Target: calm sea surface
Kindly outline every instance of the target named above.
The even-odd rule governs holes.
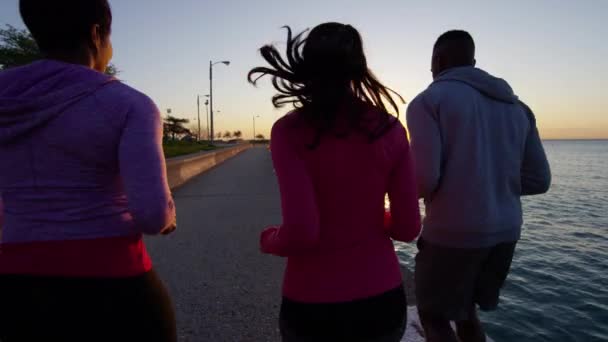
[[[553,177],[553,187],[547,195],[524,198],[525,221],[523,237],[518,246],[511,273],[503,293],[501,305],[498,311],[481,315],[489,334],[495,341],[608,341],[608,141],[545,141],[545,147],[552,167]],[[398,245],[399,253],[404,262],[413,268],[415,248],[411,245]]]

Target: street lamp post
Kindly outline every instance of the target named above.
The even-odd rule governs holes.
[[[230,64],[230,61],[224,61],[216,62],[210,61],[209,65],[210,87],[210,136],[211,134],[210,140],[211,144],[213,144],[214,134],[214,123],[213,98],[213,66],[217,64],[223,64],[227,66]]]
[[[256,138],[256,127],[255,122],[256,124],[256,118],[260,118],[260,116],[258,115],[254,115],[253,118],[253,139],[255,142]]]
[[[198,122],[198,141],[202,140],[201,139],[201,132],[200,113],[200,101],[201,95],[197,95],[197,110],[198,116],[197,114]],[[208,107],[207,108],[207,131],[209,126]],[[209,100],[206,100],[205,105],[205,106],[208,106],[209,102]],[[204,95],[205,97],[209,97],[209,95]]]
[[[205,102],[206,110],[206,118],[207,126],[206,124],[207,136],[208,141],[210,136],[209,119],[209,100],[208,98]],[[209,97],[209,95],[205,95],[208,97]]]
[[[197,141],[200,142],[201,140],[201,134],[200,115],[200,95],[197,95],[197,114],[198,128]]]

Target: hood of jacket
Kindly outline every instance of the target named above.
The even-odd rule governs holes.
[[[503,79],[495,77],[483,70],[472,66],[468,66],[464,67],[457,67],[446,70],[437,76],[433,83],[434,84],[444,82],[462,82],[474,88],[484,95],[491,98],[502,102],[511,103],[518,103],[519,101],[510,85]]]
[[[68,108],[110,82],[115,81],[113,77],[97,72],[87,67],[50,60],[41,60],[25,66],[8,69],[0,72],[0,144],[7,144],[29,134],[65,112]]]

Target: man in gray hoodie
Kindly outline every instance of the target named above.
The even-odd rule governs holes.
[[[475,45],[471,36],[465,31],[449,31],[439,37],[434,47],[432,62],[433,83],[410,103],[407,114],[407,120],[416,169],[419,194],[425,201],[426,214],[422,236],[419,240],[415,274],[418,309],[428,341],[457,341],[456,335],[449,325],[450,321],[456,321],[457,334],[461,341],[485,341],[485,335],[477,315],[477,305],[483,310],[494,310],[498,304],[500,290],[509,272],[515,246],[520,237],[523,220],[522,215],[521,196],[545,193],[549,188],[551,177],[549,165],[537,130],[534,114],[514,93],[508,83],[475,67]]]

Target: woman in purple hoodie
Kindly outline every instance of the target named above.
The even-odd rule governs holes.
[[[21,16],[47,59],[0,73],[0,201],[0,222],[2,229],[0,252],[0,337],[2,341],[172,341],[176,340],[174,311],[168,293],[153,269],[142,239],[142,234],[168,234],[176,228],[174,203],[168,186],[162,147],[162,124],[159,110],[148,97],[103,73],[112,55],[110,38],[112,15],[107,0],[20,0]]]

